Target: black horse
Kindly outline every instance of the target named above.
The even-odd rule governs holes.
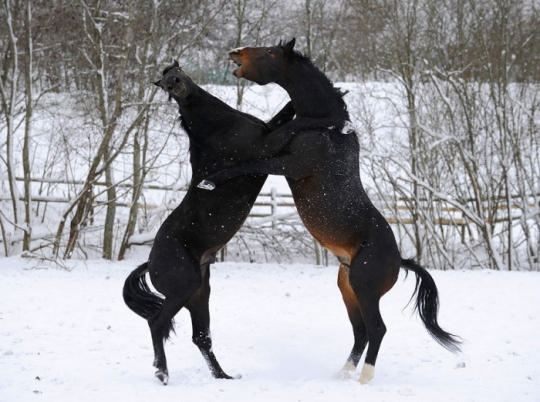
[[[195,84],[180,68],[177,62],[164,70],[162,78],[155,83],[178,102],[182,125],[189,137],[192,172],[191,184],[182,202],[166,219],[158,230],[147,262],[135,269],[126,279],[123,290],[124,301],[134,312],[148,320],[155,354],[156,376],[166,385],[168,381],[168,373],[164,348],[164,343],[173,328],[173,318],[182,307],[186,307],[191,315],[193,339],[207,362],[212,373],[217,378],[231,378],[221,368],[213,352],[209,328],[210,264],[215,261],[215,253],[224,246],[239,229],[247,217],[267,177],[263,174],[247,175],[233,180],[211,193],[198,188],[194,185],[212,173],[247,159],[256,157],[252,143],[263,144],[271,154],[289,140],[267,135],[272,129],[293,118],[294,110],[289,102],[268,124],[252,116],[233,109]],[[152,293],[146,281],[145,274],[149,273],[152,284],[165,298]]]
[[[374,376],[374,367],[382,339],[386,331],[379,309],[379,299],[395,284],[401,267],[416,274],[416,307],[422,320],[430,334],[445,347],[454,351],[459,349],[457,338],[440,328],[437,320],[438,306],[438,292],[432,276],[414,261],[401,258],[393,233],[388,223],[371,202],[363,188],[359,174],[359,144],[357,136],[352,127],[342,93],[334,87],[330,80],[305,57],[293,50],[294,40],[273,47],[239,48],[231,51],[228,56],[239,66],[233,72],[236,77],[242,77],[262,85],[272,82],[279,84],[288,92],[296,112],[296,118],[276,131],[282,137],[286,131],[293,134],[290,143],[275,156],[269,159],[265,156],[209,176],[202,186],[211,188],[239,175],[258,173],[286,175],[300,216],[310,233],[325,247],[333,252],[341,262],[338,277],[338,283],[353,328],[354,345],[343,370],[348,371],[355,369],[367,344],[365,363],[360,376],[361,383],[369,382]]]

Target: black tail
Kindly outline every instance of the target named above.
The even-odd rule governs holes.
[[[153,293],[146,282],[145,275],[148,272],[147,263],[144,263],[137,268],[129,275],[125,281],[123,289],[123,298],[127,306],[138,315],[148,320],[154,317],[160,310],[163,304],[163,299]]]
[[[438,307],[439,309],[438,290],[432,277],[426,270],[411,259],[406,260],[402,259],[400,264],[406,269],[412,271],[416,274],[416,284],[412,299],[417,294],[415,309],[419,312],[420,317],[426,328],[432,337],[445,348],[453,352],[461,351],[459,345],[461,343],[458,337],[443,330],[439,325],[437,321]]]

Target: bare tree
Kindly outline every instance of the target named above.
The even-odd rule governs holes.
[[[12,218],[14,223],[17,224],[19,219],[18,214],[19,194],[15,180],[14,138],[17,123],[15,119],[19,100],[19,91],[18,87],[19,71],[18,46],[18,38],[15,31],[14,23],[14,19],[18,18],[19,3],[9,0],[4,0],[2,16],[5,24],[6,30],[4,39],[2,67],[2,73],[0,81],[0,96],[5,127],[5,141],[6,155],[3,161],[6,167],[7,177],[12,208]]]
[[[315,62],[318,67],[336,77],[342,78],[347,74],[342,70],[348,67],[342,60],[345,52],[341,53],[342,45],[342,39],[347,28],[342,22],[349,11],[349,7],[348,2],[344,1],[337,2],[325,0],[305,0],[303,3],[303,8],[297,11],[298,18],[304,22],[302,25],[303,31],[299,32],[305,39],[304,53]]]
[[[273,13],[278,4],[278,0],[265,0],[261,1],[245,0],[236,0],[227,5],[224,10],[224,18],[231,18],[234,35],[231,41],[230,47],[249,46],[261,46],[266,40],[275,40],[274,36],[277,30],[273,25],[275,21]],[[242,109],[243,98],[247,83],[243,80],[236,80],[235,83],[237,91],[236,108]]]
[[[138,203],[140,198],[147,173],[149,169],[147,155],[149,140],[148,135],[150,119],[150,108],[144,106],[144,104],[138,104],[137,109],[138,114],[142,112],[144,117],[143,124],[139,125],[134,132],[132,142],[133,140],[132,170],[133,168],[131,203],[129,210],[128,218],[123,236],[119,247],[118,258],[120,260],[124,259],[127,250],[129,246],[129,239],[134,234],[138,215],[139,207]],[[138,56],[136,59],[138,63],[137,95],[137,99],[144,99],[147,97],[145,104],[150,104],[155,94],[155,90],[149,94],[147,87],[144,83],[147,70],[149,66],[156,67],[156,64],[159,60],[159,51],[161,48],[159,45],[160,36],[150,34],[156,31],[159,21],[159,10],[158,6],[155,2],[151,12],[149,32],[137,46],[135,52]]]
[[[404,135],[389,144],[379,139],[379,131],[370,128],[369,110],[350,110],[364,121],[374,153],[363,154],[372,173],[375,192],[388,198],[380,202],[392,213],[400,241],[435,266],[459,267],[463,260],[497,269],[537,268],[540,249],[538,109],[540,69],[539,11],[537,3],[524,0],[350,0],[337,2],[314,0],[288,3],[283,0],[250,0],[154,1],[54,0],[2,0],[0,14],[0,100],[2,107],[0,119],[0,182],[3,192],[0,226],[4,253],[10,252],[9,242],[22,241],[23,250],[50,246],[34,226],[42,222],[56,225],[54,254],[69,257],[79,247],[84,255],[90,247],[106,258],[123,258],[134,233],[145,229],[139,208],[148,180],[155,180],[159,161],[185,159],[184,155],[159,156],[171,132],[162,128],[163,136],[154,129],[158,120],[151,81],[175,57],[199,83],[234,82],[226,77],[224,50],[241,45],[262,45],[297,36],[300,49],[333,79],[389,80],[400,92],[383,95],[393,102],[381,125]],[[33,120],[44,113],[37,101],[51,89],[70,94],[70,105],[84,116],[84,122],[61,123],[47,134],[51,144],[46,145]],[[280,239],[278,225],[259,237],[244,232],[235,244],[256,242],[267,256],[279,254],[279,248],[271,249],[272,242]],[[61,188],[71,201],[59,211],[45,200]],[[246,82],[237,80],[237,106],[246,109],[244,94]],[[167,209],[147,212],[157,223]],[[45,106],[51,110],[57,94],[46,98]],[[187,180],[186,172],[172,180]],[[130,211],[116,209],[128,203]],[[51,219],[53,209],[62,217]]]
[[[92,208],[94,183],[102,172],[108,168],[108,162],[104,169],[101,165],[106,155],[120,115],[122,110],[121,97],[122,86],[118,84],[111,100],[107,86],[107,57],[103,35],[103,23],[107,16],[107,12],[99,8],[99,2],[96,8],[91,8],[87,2],[81,0],[85,30],[89,45],[89,52],[83,51],[85,58],[95,73],[95,86],[97,94],[97,106],[103,131],[100,145],[91,163],[82,189],[75,202],[69,206],[57,231],[54,254],[56,255],[60,246],[60,238],[62,234],[65,220],[71,210],[75,209],[75,214],[71,219],[69,236],[64,255],[68,259],[73,253],[82,225],[84,225]],[[120,63],[118,78],[122,77],[125,70],[126,62],[125,57]]]
[[[32,25],[32,15],[31,0],[25,0],[25,16],[24,20],[25,30],[25,64],[24,71],[25,93],[25,125],[22,157],[23,163],[24,197],[24,220],[23,251],[30,250],[32,223],[31,200],[32,202],[31,185],[30,148],[30,143],[33,109],[33,90],[32,86],[33,60]]]

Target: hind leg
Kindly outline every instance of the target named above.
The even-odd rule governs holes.
[[[393,285],[397,279],[399,268],[399,264],[396,265],[389,257],[377,253],[377,250],[364,249],[361,254],[357,255],[353,260],[351,266],[349,280],[350,285],[356,296],[361,314],[366,330],[368,345],[365,360],[359,380],[363,384],[368,383],[374,376],[374,371],[375,365],[382,340],[386,332],[386,328],[381,315],[379,305],[380,299]]]
[[[157,369],[155,376],[164,384],[168,383],[168,374],[167,363],[164,348],[164,343],[173,329],[173,319],[180,309],[184,307],[201,285],[201,276],[199,264],[188,252],[185,248],[179,245],[176,239],[171,236],[157,236],[148,263],[150,276],[152,283],[157,290],[166,297],[159,312],[148,320],[154,349],[154,365]]]
[[[173,325],[173,318],[184,305],[186,301],[185,298],[174,298],[168,297],[165,300],[160,312],[154,317],[148,321],[150,329],[154,351],[154,362],[153,364],[156,368],[155,376],[166,386],[168,382],[168,372],[165,352],[164,347],[164,341],[168,338]]]
[[[375,366],[376,361],[382,340],[386,332],[386,327],[382,319],[379,308],[379,296],[375,294],[371,294],[361,298],[361,302],[363,306],[362,310],[362,314],[366,323],[368,342],[368,346],[365,361],[359,379],[360,383],[365,384],[369,382],[373,379]]]
[[[356,369],[360,359],[368,340],[366,329],[363,319],[358,300],[354,291],[350,285],[349,278],[349,266],[341,263],[338,274],[338,286],[341,292],[343,300],[346,306],[347,312],[353,329],[354,341],[353,347],[347,360],[339,374],[340,377],[346,378],[350,377],[352,371]]]
[[[203,275],[201,286],[189,301],[186,306],[191,314],[193,333],[192,341],[198,347],[207,363],[212,374],[215,378],[230,379],[234,378],[224,372],[212,350],[212,341],[210,333],[209,297],[210,293],[209,277],[210,275],[210,266],[207,264],[200,267]]]

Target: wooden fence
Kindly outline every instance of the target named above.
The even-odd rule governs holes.
[[[275,218],[297,212],[291,193],[278,192],[274,187],[268,192],[261,192],[249,216],[251,218],[266,218],[270,221]],[[376,198],[372,200],[377,208],[381,211],[390,224],[414,224],[413,218],[407,215],[412,209],[407,204],[408,200],[402,198],[389,202]],[[443,200],[430,200],[430,209],[439,215],[432,223],[436,225],[444,225],[461,226],[469,224],[458,208]],[[74,198],[40,194],[32,195],[32,202],[49,203],[70,203]],[[69,181],[46,178],[32,178],[31,181],[43,184],[53,184],[63,186],[82,186],[84,181]],[[187,188],[178,188],[173,186],[153,185],[144,185],[143,190],[178,192],[182,194]],[[140,208],[150,210],[158,208],[158,205],[146,204],[139,204]],[[131,207],[128,202],[117,201],[116,207]],[[116,187],[128,189],[132,186],[127,183],[118,183]],[[497,209],[508,210],[506,202],[502,201]],[[97,207],[106,203],[97,197],[95,203]],[[520,204],[512,203],[511,210],[519,210]],[[94,187],[105,187],[105,182],[96,182]],[[11,199],[5,196],[0,196],[0,201],[7,201]],[[474,200],[466,200],[465,204],[476,202]],[[22,177],[17,177],[16,181],[23,181]],[[511,216],[512,221],[520,216]],[[508,216],[502,219],[508,221]],[[422,204],[427,200],[420,200]]]
[[[299,220],[292,195],[288,193],[279,192],[273,187],[270,192],[261,192],[249,216],[248,221],[252,227],[270,227],[275,229],[283,219],[291,220]],[[458,207],[442,200],[421,200],[420,216],[430,216],[430,224],[438,226],[452,226],[461,231],[462,242],[464,241],[469,221]],[[400,199],[389,201],[373,199],[374,204],[383,214],[390,224],[405,225],[410,225],[415,223],[412,217],[412,210],[410,200]],[[69,194],[68,188],[73,192],[75,188],[85,183],[81,181],[68,181],[42,178],[31,180],[45,186],[51,185],[60,187],[47,196],[41,193],[33,195],[32,201],[38,203],[68,203],[73,200],[69,196],[61,197],[54,194],[62,193]],[[176,188],[171,186],[145,185],[142,191],[165,191],[178,193],[178,199],[182,198],[186,188]],[[506,221],[520,218],[520,209],[518,204],[514,203],[511,206],[512,216],[508,217],[503,213],[498,217],[499,221]],[[140,204],[140,208],[148,211],[158,208],[158,205],[146,204]],[[315,255],[320,255],[323,262],[326,255],[315,242]],[[129,203],[121,200],[115,204],[120,208],[131,207]],[[103,206],[106,202],[100,197],[96,197],[95,206]],[[508,210],[506,202],[501,201],[497,209]],[[118,187],[128,190],[131,186],[127,183],[119,183]],[[104,188],[106,183],[96,182],[94,186]],[[5,197],[0,197],[0,201],[10,200]],[[148,236],[148,242],[151,242],[152,236]],[[22,177],[16,180],[23,181]],[[470,203],[475,201],[470,199]]]

